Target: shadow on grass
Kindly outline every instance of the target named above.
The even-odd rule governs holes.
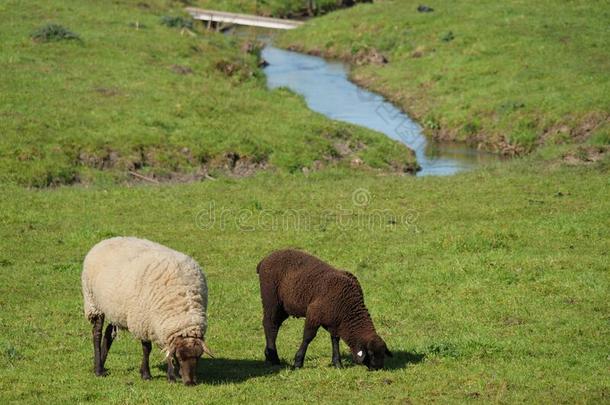
[[[281,365],[274,366],[262,360],[245,359],[209,358],[205,358],[198,362],[197,373],[198,384],[218,385],[225,383],[237,383],[246,381],[252,378],[275,374],[292,365],[282,361]],[[421,362],[425,359],[425,354],[405,351],[394,351],[391,358],[386,358],[384,370],[395,370],[404,368],[409,364],[416,364]],[[351,356],[342,356],[343,365],[349,367],[360,367],[353,364],[351,360]],[[167,363],[158,363],[157,368],[165,373],[167,372]]]
[[[421,353],[405,351],[393,351],[393,357],[386,357],[385,364],[385,369],[390,370],[400,369],[405,367],[410,364],[416,364],[421,362],[425,359],[426,355]]]
[[[288,366],[284,363],[277,366],[273,366],[262,360],[245,359],[209,358],[204,358],[198,362],[197,371],[197,379],[199,384],[216,385],[226,383],[236,383],[243,382],[251,378],[275,374]],[[166,362],[157,364],[157,368],[167,374],[167,366]]]
[[[406,367],[410,364],[416,364],[421,362],[425,360],[426,355],[422,353],[413,352],[405,351],[392,351],[394,357],[386,357],[385,360],[384,370],[394,370],[401,369]],[[351,367],[365,367],[358,365],[354,364],[351,355],[344,354],[340,357],[342,358],[342,363],[344,368]],[[329,364],[329,367],[333,366]]]

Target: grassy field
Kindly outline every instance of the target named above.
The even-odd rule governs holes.
[[[0,403],[185,403],[286,402],[457,403],[475,401],[507,403],[604,403],[610,401],[610,259],[610,155],[585,145],[609,143],[603,124],[581,139],[549,137],[546,145],[528,157],[449,177],[402,177],[387,170],[395,164],[414,165],[410,151],[381,135],[328,120],[307,110],[303,100],[285,90],[267,92],[255,53],[244,53],[238,41],[216,34],[161,25],[163,16],[181,16],[182,1],[148,0],[24,2],[9,0],[0,3],[0,262]],[[514,1],[477,8],[470,3],[450,8],[439,2],[434,13],[413,14],[414,2],[380,2],[317,19],[282,40],[313,50],[321,43],[329,54],[350,56],[349,37],[331,29],[331,22],[361,36],[351,42],[388,51],[390,63],[384,67],[360,66],[352,72],[357,79],[394,97],[437,133],[457,128],[456,136],[468,138],[504,134],[513,147],[527,147],[511,128],[533,118],[536,135],[542,122],[565,124],[571,134],[588,116],[607,117],[607,56],[601,48],[606,35],[601,2],[591,2],[586,16],[577,2],[566,3],[533,32],[528,28],[547,2],[523,5]],[[153,381],[139,380],[140,344],[124,332],[113,345],[107,364],[111,374],[101,379],[92,374],[91,328],[83,316],[80,277],[83,257],[96,242],[117,235],[132,235],[154,240],[191,255],[205,268],[210,291],[208,343],[217,357],[201,361],[198,386],[190,388],[165,382],[164,354],[155,349],[151,358]],[[302,371],[289,368],[302,334],[302,321],[289,319],[279,334],[278,347],[283,366],[264,365],[262,315],[255,266],[270,251],[288,247],[301,248],[359,276],[376,327],[395,355],[384,371],[374,372],[352,365],[343,342],[344,370],[331,368],[329,336],[322,330],[311,346]],[[546,38],[527,56],[532,75],[514,70],[525,58],[499,40],[514,34],[516,23],[525,38]],[[61,24],[81,38],[45,43],[31,35],[47,23]],[[547,31],[564,23],[573,28],[566,45],[553,45]],[[466,116],[480,118],[480,131],[466,137],[461,129]],[[504,31],[482,22],[488,8],[503,16]],[[497,80],[472,73],[486,63],[498,67]],[[135,183],[129,172],[167,182],[156,185]],[[419,86],[439,68],[442,77],[424,93]],[[496,121],[481,113],[513,101]],[[359,155],[370,168],[350,169],[350,159]],[[368,145],[344,156],[345,144]],[[450,29],[456,39],[436,41]],[[392,34],[394,27],[410,39],[403,41]],[[269,0],[258,4],[275,7],[281,2]],[[171,26],[189,22],[165,18]],[[306,172],[318,161],[324,169]],[[230,3],[237,10],[253,3]],[[408,57],[421,46],[422,57]],[[196,5],[229,3],[197,1]],[[217,181],[196,181],[208,175]],[[382,45],[395,38],[395,47]],[[476,25],[481,38],[473,40]]]
[[[610,145],[610,56],[605,45],[610,41],[608,25],[610,10],[606,1],[571,1],[547,0],[534,2],[485,0],[459,2],[444,0],[430,2],[434,12],[418,13],[419,0],[378,0],[373,4],[336,12],[309,22],[304,28],[287,33],[279,42],[284,46],[317,54],[345,59],[357,63],[351,75],[358,82],[385,95],[420,121],[430,134],[442,139],[463,140],[506,153],[525,152],[544,144],[581,143]],[[378,52],[390,62],[382,66],[365,62]]]
[[[110,403],[208,403],[246,401],[260,403],[282,400],[296,402],[461,402],[470,400],[541,403],[603,403],[610,397],[608,346],[610,335],[609,215],[610,211],[608,169],[555,167],[519,163],[446,178],[379,176],[336,169],[305,176],[263,173],[246,180],[229,179],[186,185],[93,188],[69,187],[38,191],[3,185],[0,203],[0,397],[2,402],[76,403],[90,401]],[[80,278],[82,258],[94,243],[114,235],[135,235],[155,240],[192,255],[204,266],[210,289],[208,342],[218,358],[203,360],[199,372],[202,383],[193,389],[165,383],[162,352],[154,349],[151,362],[154,381],[141,382],[138,371],[141,350],[138,342],[124,333],[113,346],[107,364],[111,374],[105,378],[93,377],[90,326],[83,317]],[[275,369],[263,363],[264,340],[255,264],[270,251],[289,246],[304,249],[358,275],[375,323],[395,355],[385,371],[371,372],[347,362],[344,370],[330,368],[330,341],[322,330],[308,352],[304,370],[289,369],[301,335],[302,321],[288,320],[279,335],[278,350],[286,365]]]
[[[39,187],[58,184],[119,182],[134,178],[126,174],[131,170],[155,179],[183,181],[197,179],[227,168],[239,175],[264,168],[288,171],[298,171],[319,161],[326,165],[337,164],[357,156],[370,166],[381,169],[393,166],[414,167],[414,158],[407,148],[376,133],[344,124],[335,123],[309,111],[300,98],[285,91],[267,92],[263,74],[256,66],[258,56],[242,52],[236,40],[216,33],[196,33],[160,24],[162,17],[181,15],[183,5],[179,2],[169,7],[161,0],[142,3],[135,1],[108,2],[66,0],[59,2],[5,1],[0,4],[0,17],[5,21],[0,28],[0,134],[0,181]],[[32,32],[49,23],[59,24],[80,35],[80,40],[42,42],[31,39]],[[366,144],[365,148],[344,157],[335,146],[340,143],[349,145]]]

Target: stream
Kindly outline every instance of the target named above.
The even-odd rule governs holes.
[[[458,172],[472,169],[482,164],[498,161],[500,157],[494,154],[483,152],[459,143],[440,143],[432,141],[423,134],[422,128],[399,109],[379,95],[358,86],[348,79],[349,67],[344,63],[326,60],[322,58],[284,50],[268,45],[262,50],[262,58],[270,64],[264,70],[269,88],[285,87],[304,97],[309,108],[332,119],[349,123],[375,130],[403,143],[414,151],[421,169],[417,176],[436,175],[451,175]]]

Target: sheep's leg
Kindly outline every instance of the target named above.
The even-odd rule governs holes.
[[[101,348],[101,365],[105,370],[105,364],[107,357],[109,351],[113,341],[114,340],[113,333],[115,326],[109,323],[106,328],[102,341]]]
[[[96,316],[92,319],[92,337],[94,352],[94,372],[96,376],[104,376],[105,372],[102,361],[101,348],[101,344],[102,334],[104,319],[104,314]]]
[[[265,359],[273,365],[280,365],[280,360],[277,351],[276,344],[277,336],[282,323],[288,316],[281,306],[277,306],[270,310],[265,312],[263,320],[263,324],[266,338]]]
[[[178,359],[174,353],[173,360],[174,358],[174,360],[173,364],[175,365],[174,370],[174,376],[177,378],[182,378],[180,371],[179,363]]]
[[[148,380],[152,379],[149,366],[149,359],[150,353],[152,349],[152,345],[150,341],[146,341],[142,340],[143,357],[141,366],[140,371],[141,376],[143,380]]]
[[[167,378],[170,383],[172,383],[176,382],[176,378],[174,366],[174,358],[173,354],[170,354],[167,358]]]
[[[339,345],[340,337],[331,335],[332,353],[332,361],[333,365],[337,368],[342,368],[342,365],[340,355],[340,349]]]
[[[319,325],[313,324],[306,318],[303,336],[303,340],[301,345],[295,356],[295,360],[294,365],[295,368],[302,368],[306,352],[309,344],[316,336]]]

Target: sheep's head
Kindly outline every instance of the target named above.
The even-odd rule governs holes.
[[[171,354],[177,360],[183,382],[186,386],[191,386],[197,383],[196,373],[197,369],[197,364],[200,357],[205,353],[213,357],[212,353],[207,347],[204,341],[199,338],[179,337],[174,341],[173,350]]]
[[[384,367],[385,356],[392,357],[392,355],[383,339],[377,335],[375,336],[354,350],[352,350],[353,358],[355,363],[367,366],[369,370],[378,370]]]

